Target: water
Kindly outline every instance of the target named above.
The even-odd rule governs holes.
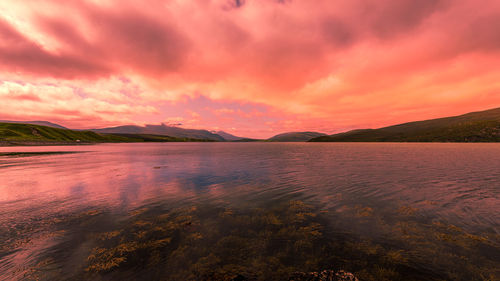
[[[295,271],[315,271],[325,269],[344,269],[353,272],[363,280],[500,280],[500,144],[280,143],[157,143],[151,144],[112,144],[51,147],[2,147],[0,152],[37,152],[29,154],[0,154],[0,280],[229,280],[238,274],[254,280],[286,279]],[[79,153],[37,153],[62,151]]]

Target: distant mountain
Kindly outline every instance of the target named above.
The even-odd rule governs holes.
[[[222,137],[227,141],[239,141],[244,139],[246,138],[236,136],[223,131],[218,131],[214,133]]]
[[[141,126],[129,125],[114,127],[98,129],[92,129],[91,131],[102,133],[115,134],[148,134],[168,136],[172,137],[181,138],[201,139],[219,141],[226,141],[223,137],[217,134],[212,133],[206,130],[188,129],[172,126],[168,126],[164,124],[159,125],[147,125],[143,127]]]
[[[458,116],[412,122],[376,129],[368,129],[356,130],[343,133],[326,136],[318,137],[311,140],[313,142],[500,142],[500,108],[483,111],[470,113]]]
[[[9,123],[0,123],[0,144],[16,145],[37,144],[52,144],[91,143],[114,142],[171,142],[202,141],[198,139],[186,138],[178,138],[160,135],[142,134],[110,134],[98,133],[91,131],[71,130],[31,124]]]
[[[326,136],[327,135],[323,133],[313,132],[287,132],[289,133],[285,133],[279,134],[268,139],[268,141],[279,142],[305,142],[310,140],[310,139],[322,136]]]
[[[25,124],[29,124],[45,126],[62,129],[67,129],[67,128],[57,124],[51,122],[45,121],[18,121],[4,120],[0,120],[0,123],[10,123]]]

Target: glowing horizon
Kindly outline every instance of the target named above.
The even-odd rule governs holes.
[[[82,129],[135,124],[181,123],[183,127],[223,131],[245,137],[266,138],[286,131],[314,131],[333,133],[359,128],[373,128],[411,121],[449,116],[500,107],[500,36],[497,30],[500,25],[500,2],[491,0],[478,2],[470,0],[383,0],[370,3],[361,0],[313,1],[272,0],[154,1],[90,1],[12,1],[0,0],[0,119],[51,121],[70,128]]]

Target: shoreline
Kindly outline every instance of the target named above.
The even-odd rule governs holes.
[[[0,141],[0,147],[4,147],[23,146],[61,146],[68,145],[66,146],[77,145],[88,145],[101,144],[101,142],[61,142],[57,141],[55,142],[51,142],[23,141]]]
[[[12,147],[35,146],[64,146],[87,145],[110,144],[120,144],[143,143],[169,143],[176,142],[174,143],[196,142],[194,143],[203,142],[214,142],[212,141],[166,141],[162,142],[156,141],[134,142],[72,142],[56,141],[52,142],[48,141],[43,141],[39,142],[35,141],[0,141],[0,147]]]
[[[143,142],[75,142],[53,141],[55,142],[43,141],[39,142],[35,141],[0,141],[0,147],[16,147],[39,146],[66,146],[87,145],[110,144],[120,144],[143,143],[194,143],[207,142],[214,143],[212,142],[223,143],[245,143],[240,141],[175,141],[167,141],[161,142],[157,141]],[[354,141],[350,142],[338,141],[328,141],[322,142],[316,141],[314,142],[308,141],[304,142],[267,142],[270,143],[358,143],[380,143],[411,144],[478,144],[496,144],[500,142],[391,142],[387,141],[360,142]],[[255,143],[251,141],[250,143]]]

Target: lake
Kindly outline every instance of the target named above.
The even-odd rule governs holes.
[[[291,273],[335,269],[351,271],[362,280],[500,280],[500,144],[404,143],[144,143],[30,147],[0,147],[0,280],[229,280],[238,274],[250,280],[286,280]]]

